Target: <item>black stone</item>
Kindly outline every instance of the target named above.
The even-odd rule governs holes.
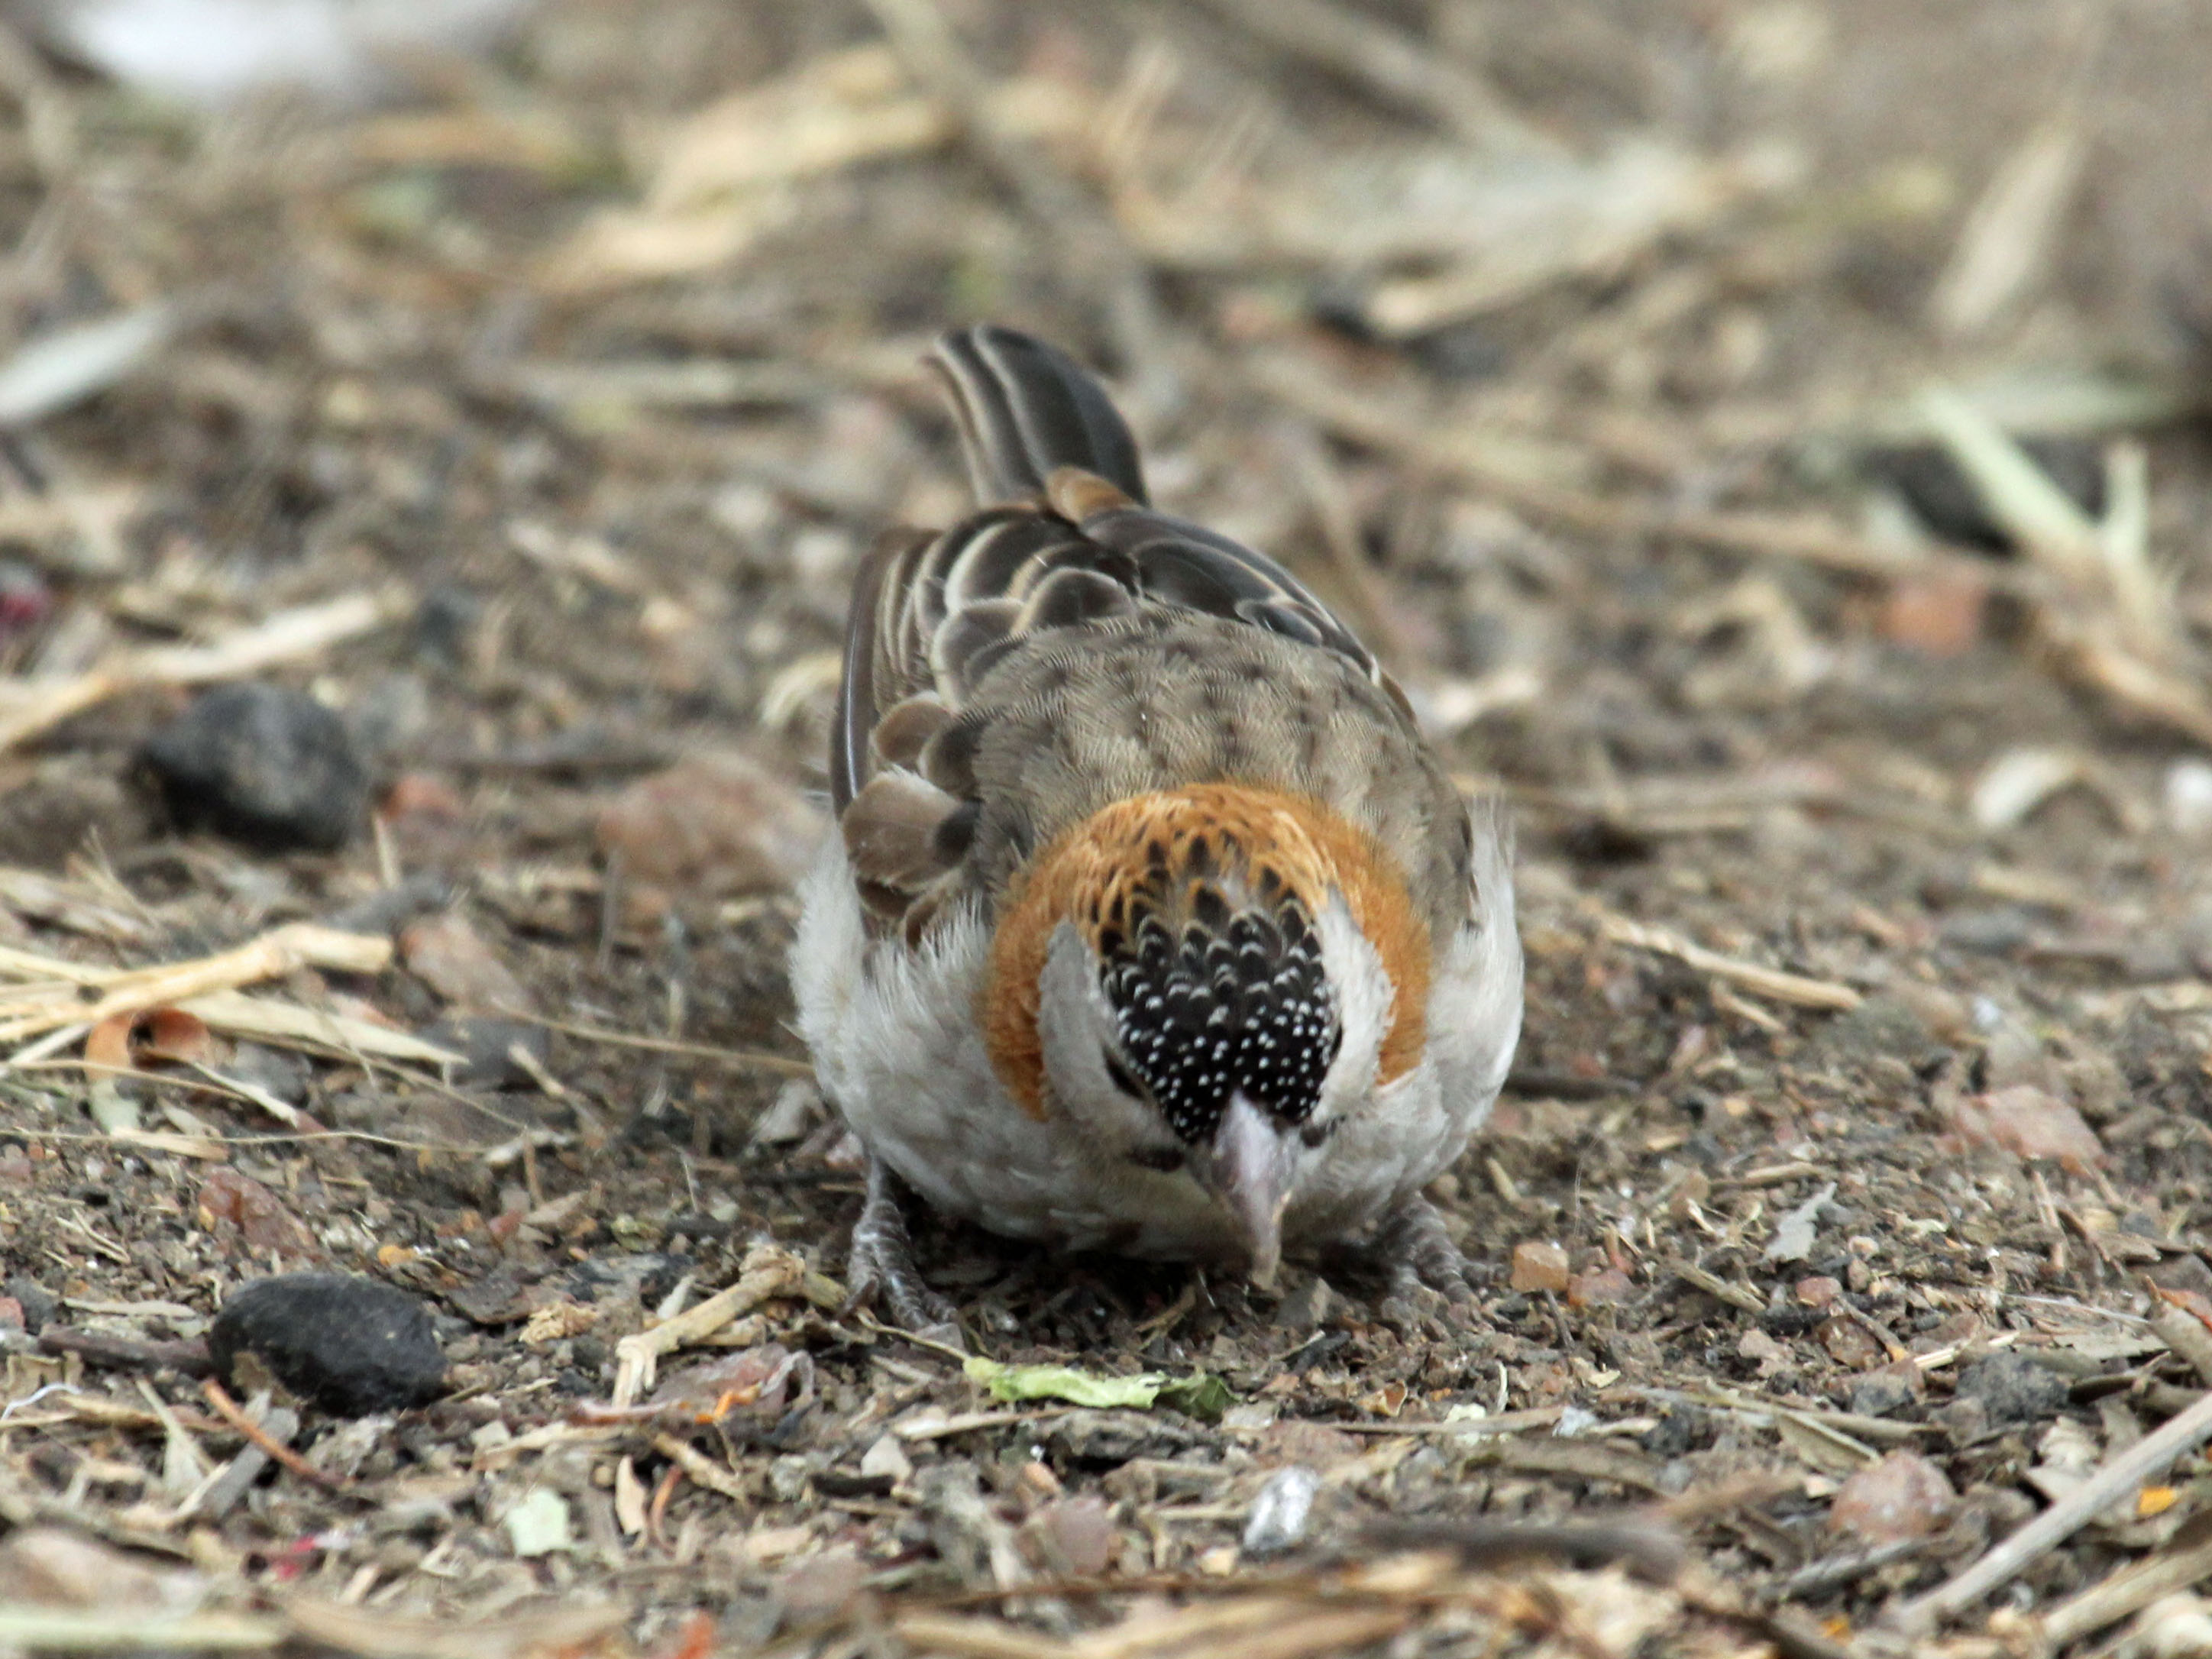
[[[2017,1353],[1995,1353],[1972,1366],[1960,1379],[1954,1397],[1979,1402],[1990,1425],[2033,1422],[2053,1413],[2065,1405],[2069,1395],[2067,1382],[2054,1372]]]
[[[2011,550],[2011,538],[1984,505],[1978,491],[1945,451],[1931,444],[1874,448],[1863,456],[1861,465],[1868,476],[1896,489],[1931,532],[1944,540],[1993,552]],[[2092,519],[2100,518],[2105,509],[2105,479],[2102,447],[2093,441],[2070,437],[2030,437],[2021,446],[2052,482]]]
[[[371,780],[346,726],[337,714],[301,691],[252,683],[217,688],[201,696],[184,714],[147,741],[140,752],[173,820],[180,830],[206,829],[261,850],[337,850],[344,845],[365,817]]]
[[[422,1040],[465,1056],[451,1081],[462,1087],[501,1090],[530,1087],[536,1082],[532,1073],[512,1057],[511,1050],[517,1046],[542,1066],[550,1063],[551,1041],[546,1030],[531,1023],[459,1015],[438,1020],[417,1031]]]
[[[1862,1377],[1853,1384],[1850,1396],[1850,1411],[1863,1416],[1885,1417],[1906,1410],[1915,1403],[1917,1397],[1911,1386],[1899,1376],[1877,1372]]]
[[[249,1352],[280,1382],[298,1397],[334,1415],[354,1416],[404,1409],[433,1400],[444,1388],[446,1363],[434,1334],[429,1312],[417,1298],[394,1286],[356,1275],[296,1273],[261,1279],[245,1285],[227,1300],[208,1334],[209,1350],[219,1376],[233,1384],[237,1358]]]
[[[35,1280],[25,1276],[14,1276],[0,1285],[0,1294],[15,1299],[22,1310],[25,1331],[34,1337],[60,1312],[59,1300]]]

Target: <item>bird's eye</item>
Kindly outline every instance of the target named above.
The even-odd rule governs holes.
[[[1144,1147],[1133,1151],[1128,1155],[1130,1161],[1147,1169],[1164,1173],[1172,1172],[1182,1168],[1187,1160],[1182,1150],[1173,1147]]]
[[[1319,1121],[1309,1121],[1299,1130],[1300,1139],[1309,1148],[1319,1147],[1332,1137],[1340,1125],[1342,1119],[1331,1118]]]
[[[1103,1054],[1104,1063],[1110,1080],[1115,1088],[1130,1098],[1141,1101],[1146,1098],[1145,1091],[1127,1068],[1115,1054],[1108,1052]]]

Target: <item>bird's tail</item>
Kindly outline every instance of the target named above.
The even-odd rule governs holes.
[[[1069,466],[1098,475],[1139,504],[1148,501],[1135,440],[1096,379],[1061,352],[1024,333],[988,323],[941,336],[930,361],[944,381],[962,433],[964,452],[977,498],[985,506],[1040,499],[1054,471]]]

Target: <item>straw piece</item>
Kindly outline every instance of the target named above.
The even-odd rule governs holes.
[[[398,610],[370,594],[354,594],[330,602],[281,612],[261,623],[237,631],[207,647],[155,647],[131,653],[114,665],[52,683],[16,681],[0,688],[19,700],[12,713],[0,713],[0,754],[79,713],[131,689],[151,685],[187,686],[246,677],[283,662],[312,656],[392,620]]]
[[[2045,1512],[2003,1540],[1968,1568],[1898,1609],[1890,1621],[1910,1636],[1926,1632],[1943,1619],[1969,1608],[2053,1550],[2143,1480],[2212,1437],[2212,1392],[2137,1443],[2118,1453]]]
[[[793,1253],[774,1245],[756,1246],[746,1256],[738,1281],[691,1309],[641,1333],[623,1339],[617,1344],[617,1373],[611,1400],[617,1410],[633,1405],[653,1383],[659,1358],[704,1337],[773,1297],[796,1294],[806,1279],[805,1263]]]
[[[1665,931],[1608,912],[1599,919],[1601,933],[1611,942],[1670,956],[1700,971],[1706,972],[1754,994],[1793,1006],[1839,1011],[1858,1008],[1863,1000],[1860,993],[1847,985],[1787,972],[1707,950]]]

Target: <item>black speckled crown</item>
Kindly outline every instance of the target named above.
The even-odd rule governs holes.
[[[1316,933],[1304,906],[1269,881],[1260,905],[1236,909],[1210,882],[1190,891],[1179,939],[1156,910],[1143,909],[1127,929],[1101,939],[1102,984],[1117,1014],[1120,1041],[1128,1063],[1179,1139],[1190,1146],[1210,1143],[1234,1093],[1238,1091],[1285,1125],[1301,1125],[1316,1107],[1325,1077],[1341,1045],[1341,1027]]]

